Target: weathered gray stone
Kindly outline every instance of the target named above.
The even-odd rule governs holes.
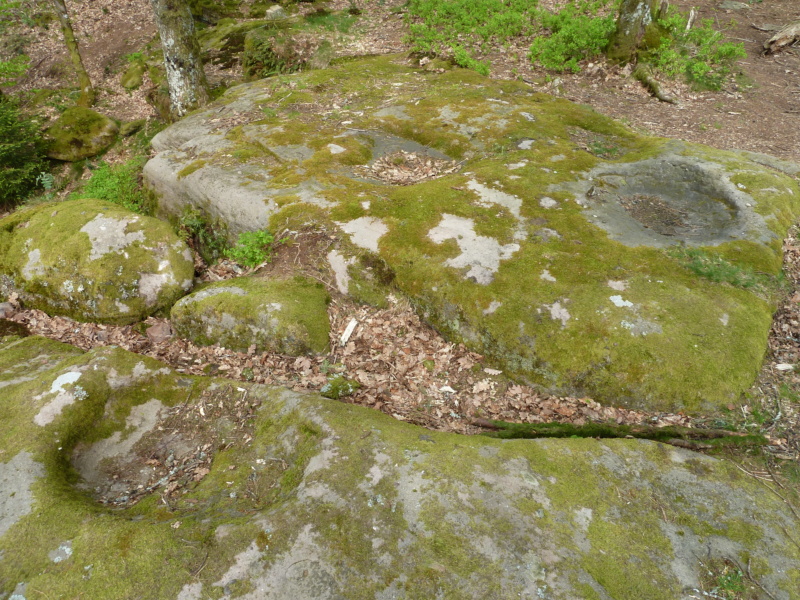
[[[0,293],[7,295],[16,291],[27,306],[85,321],[98,321],[108,323],[132,323],[169,306],[193,286],[194,265],[190,251],[166,223],[128,211],[120,206],[99,200],[81,199],[37,206],[19,211],[0,221]]]
[[[417,598],[510,599],[643,598],[650,600],[688,600],[699,597],[727,561],[750,566],[756,594],[761,587],[775,600],[800,599],[800,525],[787,503],[731,462],[648,441],[578,439],[500,440],[427,431],[361,407],[269,387],[182,376],[155,361],[111,347],[84,353],[40,337],[0,343],[0,364],[32,355],[50,364],[34,381],[12,383],[3,389],[4,427],[0,428],[0,488],[0,595],[46,589],[50,595],[112,600],[146,594],[150,600],[221,598]],[[63,373],[81,373],[80,379],[60,386],[66,390],[87,392],[43,428],[34,422]],[[0,369],[0,384],[12,377]]]

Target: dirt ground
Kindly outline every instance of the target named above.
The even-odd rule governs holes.
[[[373,407],[399,418],[437,429],[473,433],[480,430],[476,417],[527,422],[557,421],[581,424],[590,421],[719,426],[719,420],[691,419],[683,415],[650,414],[602,406],[589,399],[551,397],[507,380],[475,354],[446,342],[399,300],[386,310],[356,306],[335,295],[331,308],[333,350],[330,356],[315,358],[238,354],[219,348],[199,348],[172,336],[167,321],[150,320],[149,336],[136,329],[82,324],[22,309],[12,319],[42,334],[83,347],[112,344],[159,358],[187,373],[214,374],[241,380],[283,384],[298,389],[318,389],[330,374],[342,369],[363,387],[347,400]],[[798,0],[762,0],[736,10],[720,9],[721,0],[699,0],[693,4],[682,1],[674,3],[684,11],[696,6],[700,19],[712,19],[732,41],[742,41],[749,55],[740,64],[748,85],[734,84],[719,92],[697,92],[680,82],[664,81],[665,89],[679,100],[675,106],[653,99],[625,70],[601,62],[587,64],[581,73],[555,76],[534,68],[526,57],[530,39],[488,52],[494,78],[517,78],[529,83],[533,90],[549,92],[590,106],[644,133],[708,144],[719,148],[758,151],[800,163],[800,48],[791,48],[776,56],[762,56],[762,45],[775,27],[800,19]],[[793,288],[777,312],[762,373],[743,407],[733,407],[729,422],[761,430],[772,437],[771,453],[787,460],[800,458],[800,378],[789,365],[800,363],[800,243],[795,232],[786,242],[786,271]],[[87,67],[99,94],[98,109],[124,122],[156,115],[145,101],[146,81],[142,91],[128,92],[119,87],[119,77],[126,55],[139,49],[156,35],[149,1],[67,0]],[[396,11],[404,0],[357,1],[363,11],[360,21],[338,42],[339,55],[407,52],[405,17]],[[34,65],[20,89],[63,87],[65,54],[57,27],[24,31],[32,40],[26,50]],[[203,275],[211,280],[237,275],[235,266],[223,264]],[[239,74],[235,65],[230,71],[210,70],[211,81],[234,81]],[[350,8],[352,0],[331,0],[326,6],[333,10]],[[342,334],[353,319],[357,326],[350,339],[342,343]],[[279,250],[277,262],[290,259],[292,244]],[[324,271],[309,272],[336,292]],[[322,244],[319,231],[299,234],[315,236],[313,247]],[[314,10],[311,4],[300,4],[304,11]]]

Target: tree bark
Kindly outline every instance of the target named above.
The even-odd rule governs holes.
[[[96,94],[89,76],[83,64],[76,37],[72,28],[71,21],[65,4],[65,0],[50,0],[53,6],[59,20],[62,32],[73,66],[76,70],[81,91],[77,104],[84,107],[91,107],[94,103]]]
[[[162,43],[172,113],[173,117],[180,118],[188,112],[208,102],[209,98],[209,90],[200,55],[200,49],[195,35],[194,24],[187,0],[151,0]]]
[[[656,21],[663,8],[661,8],[662,0],[623,0],[620,6],[616,30],[612,36],[605,54],[611,62],[626,64],[634,60],[637,52],[641,46],[649,26]]]

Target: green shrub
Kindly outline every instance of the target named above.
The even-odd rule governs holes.
[[[274,237],[271,233],[265,230],[245,232],[240,234],[236,245],[226,251],[226,256],[243,266],[250,268],[255,267],[270,260],[272,252]]]
[[[473,50],[486,48],[489,42],[502,43],[518,36],[531,34],[535,30],[536,0],[409,0],[407,15],[410,31],[409,40],[414,51],[452,56],[456,64],[488,74],[489,64],[473,58]]]
[[[5,207],[13,206],[22,202],[37,185],[37,178],[40,173],[47,170],[47,164],[44,155],[44,144],[39,127],[35,122],[25,118],[14,104],[0,97],[0,206]]]
[[[297,39],[294,30],[269,27],[260,27],[247,33],[244,40],[244,48],[241,58],[242,67],[246,78],[250,80],[265,78],[275,75],[295,72],[303,68],[310,53],[303,43]]]
[[[737,60],[747,56],[742,43],[723,42],[723,35],[712,28],[713,21],[709,19],[702,22],[700,26],[686,30],[688,16],[671,8],[665,17],[658,22],[667,34],[662,37],[660,45],[649,53],[648,59],[656,69],[671,77],[684,75],[688,81],[699,87],[718,91],[730,75],[733,66]]]
[[[143,213],[145,201],[145,195],[140,182],[139,177],[143,166],[146,161],[145,157],[138,157],[120,165],[109,165],[103,162],[94,170],[91,177],[81,189],[71,194],[69,199],[90,198],[96,198],[112,202],[134,212]]]
[[[18,77],[25,73],[29,65],[29,58],[24,55],[18,55],[6,60],[0,59],[0,86],[7,86],[14,85]]]
[[[559,72],[569,71],[580,72],[579,61],[595,57],[603,53],[616,26],[614,13],[598,17],[598,12],[606,6],[605,2],[572,1],[557,13],[540,12],[541,25],[552,33],[548,36],[541,36],[536,38],[531,46],[529,56],[532,61],[537,62],[548,69]]]

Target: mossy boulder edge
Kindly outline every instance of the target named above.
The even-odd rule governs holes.
[[[328,255],[338,288],[361,300],[365,253],[382,265],[383,294],[402,292],[443,335],[488,356],[511,377],[555,393],[584,394],[606,403],[653,410],[712,412],[738,401],[753,382],[764,355],[782,260],[781,240],[800,212],[800,186],[774,161],[769,167],[745,154],[643,136],[583,106],[533,91],[522,82],[497,82],[460,68],[437,73],[410,67],[406,58],[388,56],[339,62],[328,69],[232,87],[218,102],[161,132],[152,141],[157,154],[145,165],[144,177],[158,198],[159,213],[176,218],[189,206],[226,225],[232,240],[241,230],[322,227],[338,231],[340,240]],[[709,262],[722,261],[735,270],[766,273],[767,285],[757,289],[717,282],[693,270],[675,249],[696,247]],[[370,284],[369,300],[380,303],[378,286]]]
[[[265,598],[497,598],[644,598],[662,600],[690,597],[711,565],[730,560],[748,567],[753,578],[777,600],[800,599],[800,525],[785,502],[731,463],[649,441],[576,439],[500,440],[427,431],[367,409],[281,389],[182,375],[153,360],[111,347],[86,352],[40,337],[0,340],[0,408],[5,426],[0,430],[0,481],[14,481],[0,490],[0,598],[42,589],[55,596],[118,600],[137,597],[144,588],[152,600],[221,597]],[[131,476],[163,467],[175,470],[147,492],[124,490]],[[183,469],[187,455],[204,462]],[[236,411],[252,414],[237,422]]]
[[[20,210],[0,221],[0,294],[7,296],[16,291],[26,306],[79,320],[115,324],[133,323],[170,306],[193,286],[194,262],[187,245],[162,221],[134,213],[112,203],[94,199],[81,199],[35,206]]]
[[[216,344],[245,353],[252,347],[257,352],[275,352],[294,356],[312,353],[323,353],[328,350],[330,325],[327,310],[328,294],[320,283],[299,277],[272,280],[250,277],[242,277],[206,285],[178,301],[171,309],[171,323],[179,335],[201,345]]]

